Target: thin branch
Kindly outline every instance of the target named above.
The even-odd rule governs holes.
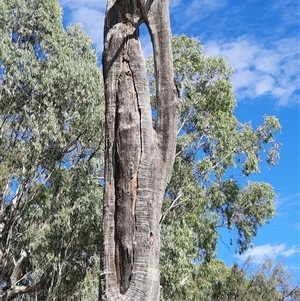
[[[214,230],[215,232],[215,234],[216,232],[224,246],[226,247],[229,252],[233,254],[233,252],[231,250],[229,245],[223,241],[222,237],[219,233],[218,231]]]
[[[180,194],[179,192],[179,194],[171,204],[170,206],[165,213],[161,215],[160,222],[158,223],[162,224],[168,213],[174,208],[175,208],[175,205],[178,200],[184,195],[182,191]]]

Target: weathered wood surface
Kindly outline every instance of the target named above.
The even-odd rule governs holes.
[[[100,293],[99,300],[159,300],[159,268],[160,234],[159,220],[164,192],[170,178],[175,155],[176,135],[177,107],[174,93],[170,26],[169,22],[168,1],[118,0],[108,0],[104,34],[105,41],[103,57],[103,68],[105,84],[106,112],[105,192],[104,197],[103,236],[101,260]],[[158,118],[156,128],[153,129],[149,94],[145,63],[138,35],[138,27],[142,21],[148,26],[154,50],[157,92],[157,108]]]

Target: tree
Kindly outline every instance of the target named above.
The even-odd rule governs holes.
[[[102,188],[98,180],[102,175],[104,139],[104,114],[103,91],[101,71],[97,66],[97,53],[93,50],[91,39],[77,26],[70,26],[66,32],[62,26],[62,12],[57,0],[0,0],[0,190],[0,300],[30,299],[23,294],[33,294],[35,300],[74,300],[80,294],[82,282],[90,276],[90,268],[98,264],[101,218],[101,207]]]
[[[105,23],[104,36],[103,70],[105,83],[106,119],[105,183],[103,221],[103,236],[101,260],[101,289],[100,300],[158,300],[160,287],[159,278],[160,231],[159,222],[162,202],[166,187],[170,178],[175,155],[177,114],[178,108],[174,92],[170,26],[169,22],[168,1],[117,0],[108,0]],[[141,23],[145,23],[149,30],[153,45],[155,66],[157,123],[153,129],[152,123],[151,110],[145,64],[138,36],[138,28]]]
[[[229,269],[225,269],[225,271],[220,273],[212,282],[212,292],[211,299],[217,301],[230,300],[245,301],[249,300],[274,301],[295,301],[299,300],[300,294],[299,284],[293,284],[294,276],[286,271],[281,263],[274,264],[271,260],[267,259],[260,265],[258,269],[254,269],[251,259],[250,257],[241,267],[234,265]]]
[[[196,266],[191,275],[186,281],[182,288],[176,295],[166,297],[162,300],[182,301],[180,300],[195,301],[249,301],[253,300],[270,301],[298,301],[300,291],[299,284],[293,283],[295,279],[293,275],[289,274],[283,267],[281,263],[275,264],[270,260],[266,260],[257,268],[249,259],[240,266],[236,264],[229,268],[220,260],[212,260]]]
[[[178,97],[182,103],[182,109],[179,118],[178,134],[176,150],[176,157],[172,177],[165,194],[161,219],[162,235],[161,278],[162,294],[166,301],[181,295],[183,288],[189,281],[197,264],[210,261],[215,257],[218,239],[222,238],[219,230],[224,228],[235,232],[236,240],[226,243],[236,245],[237,251],[241,253],[249,247],[253,238],[261,226],[274,216],[275,210],[273,202],[275,195],[272,186],[268,183],[249,181],[251,174],[259,171],[259,166],[265,161],[270,166],[276,164],[279,157],[279,145],[275,139],[276,132],[281,131],[281,125],[275,116],[265,116],[263,124],[253,128],[251,124],[238,121],[234,114],[236,103],[231,80],[232,69],[224,58],[210,57],[202,54],[202,47],[198,40],[184,36],[173,37],[174,80]],[[152,83],[154,77],[152,60],[148,64],[148,73],[153,100],[156,96]]]

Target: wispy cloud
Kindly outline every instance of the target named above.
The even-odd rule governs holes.
[[[270,3],[269,3],[268,7],[270,11],[279,11],[280,13],[281,19],[281,23],[285,25],[283,26],[298,25],[299,23],[299,3],[298,1],[290,0],[282,0]]]
[[[105,10],[107,1],[105,0],[64,0],[59,0],[60,4],[63,6],[65,6],[71,9],[77,9],[83,7],[89,7],[95,9]]]
[[[189,1],[183,0],[170,0],[170,8],[172,9],[180,5],[180,4],[184,4],[185,8],[189,11],[190,11],[196,8],[198,9],[201,8],[201,11],[211,12],[212,11],[218,9],[227,5],[227,0],[193,0]],[[195,13],[195,11],[193,11],[193,16]],[[187,14],[187,11],[185,11],[185,14]]]
[[[275,201],[275,206],[277,209],[283,206],[289,208],[294,207],[294,209],[297,213],[297,208],[299,208],[300,204],[300,194],[299,192],[291,195],[286,195],[282,194],[278,195],[278,196]]]
[[[276,215],[277,218],[273,221],[273,226],[279,229],[285,229],[291,236],[294,231],[295,235],[299,235],[300,225],[299,220],[300,198],[300,193],[295,193],[297,194],[289,195],[279,194],[277,198],[275,199]]]
[[[251,258],[252,262],[256,264],[260,264],[267,259],[276,260],[284,257],[285,258],[289,257],[295,254],[300,252],[299,248],[295,246],[289,248],[288,249],[286,244],[275,245],[267,244],[266,245],[262,245],[249,249],[244,253],[241,255],[237,255],[238,259],[244,262],[245,261],[249,258]]]
[[[182,0],[170,0],[170,8],[173,9],[178,6],[180,5],[181,1]]]
[[[276,104],[280,106],[285,106],[292,105],[299,102],[297,94],[299,91],[298,64],[299,58],[297,38],[282,39],[275,42],[270,45],[263,45],[246,36],[242,36],[232,41],[227,42],[214,40],[206,42],[204,50],[206,54],[217,56],[225,56],[235,70],[233,77],[234,84],[238,99],[247,98],[253,99],[267,95],[276,100]]]
[[[189,27],[193,23],[203,19],[211,14],[216,11],[226,6],[227,6],[227,0],[193,0],[189,1],[179,0],[171,0],[170,5],[172,15],[177,25],[181,26],[181,29],[184,30]]]

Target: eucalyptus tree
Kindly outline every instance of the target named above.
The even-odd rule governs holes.
[[[295,276],[287,271],[281,262],[276,264],[271,260],[267,259],[255,268],[255,267],[250,258],[240,266],[235,264],[230,269],[226,269],[218,275],[212,281],[211,300],[217,301],[226,300],[249,301],[253,300],[274,301],[298,301],[300,297],[300,291],[299,282],[297,285]]]
[[[57,0],[0,0],[0,197],[0,300],[9,300],[16,298],[26,299],[25,294],[33,294],[36,300],[66,300],[71,296],[75,297],[79,294],[81,282],[98,255],[101,223],[101,205],[102,189],[99,183],[102,171],[104,113],[103,90],[101,70],[97,66],[97,53],[93,50],[91,39],[77,26],[70,26],[66,32],[62,25],[62,12]]]
[[[277,163],[279,158],[279,145],[276,141],[276,133],[280,132],[281,126],[276,116],[263,116],[263,123],[255,127],[249,122],[244,123],[238,120],[235,114],[236,101],[231,76],[233,71],[224,58],[203,55],[201,43],[196,39],[183,36],[173,38],[174,81],[177,95],[182,104],[177,131],[176,157],[172,177],[165,194],[160,222],[162,229],[161,282],[163,297],[167,300],[178,300],[182,291],[192,278],[193,272],[199,264],[215,259],[218,241],[222,242],[222,229],[226,229],[233,233],[231,240],[223,243],[241,253],[251,245],[252,238],[256,236],[259,227],[270,220],[275,214],[274,202],[275,194],[272,186],[268,183],[251,181],[251,176],[259,171],[262,164],[271,166]],[[156,92],[153,83],[155,76],[151,59],[148,62],[148,76],[150,83],[152,99],[156,99]],[[156,110],[154,101],[152,110]],[[156,120],[154,113],[154,125]]]
[[[166,300],[179,301],[183,300],[190,301],[250,301],[254,300],[267,301],[298,301],[300,296],[300,288],[295,275],[291,274],[284,268],[282,263],[275,264],[272,260],[267,259],[259,265],[255,264],[248,258],[245,262],[239,265],[235,264],[228,268],[222,260],[213,260],[197,265],[192,273],[190,278],[186,280],[180,291],[175,294],[168,294],[165,292],[162,297],[162,300]]]
[[[103,72],[105,81],[106,121],[105,183],[103,221],[103,235],[100,300],[158,300],[160,287],[159,276],[160,230],[159,222],[162,202],[166,187],[171,175],[175,154],[178,106],[174,92],[170,26],[169,21],[168,1],[130,0],[108,0],[104,32]],[[156,99],[157,121],[153,129],[145,61],[139,41],[138,29],[141,23],[146,23],[153,43],[156,86]]]

